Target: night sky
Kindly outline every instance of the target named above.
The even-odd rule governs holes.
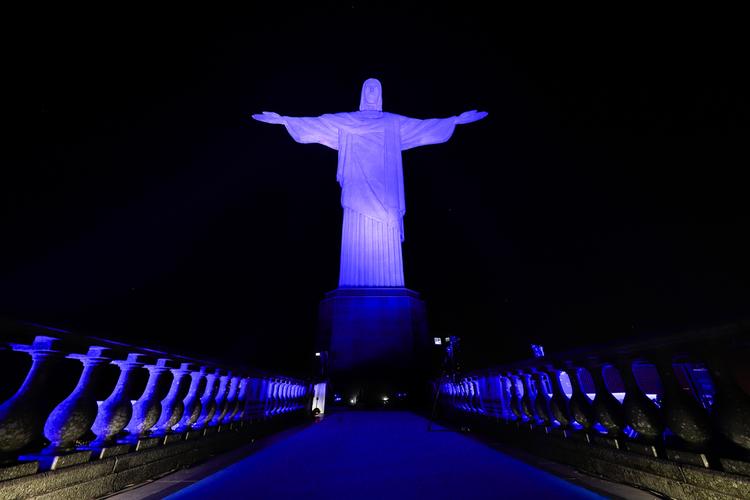
[[[20,15],[5,72],[15,89],[5,96],[13,108],[5,118],[10,130],[0,185],[0,315],[191,354],[227,357],[265,368],[302,373],[311,362],[319,299],[337,286],[341,220],[335,150],[295,143],[282,127],[253,122],[248,115],[266,110],[299,117],[357,109],[362,81],[373,76],[383,81],[384,110],[419,118],[452,116],[473,108],[490,112],[484,121],[459,127],[449,143],[404,152],[407,212],[404,254],[407,286],[423,293],[433,333],[461,335],[466,364],[476,367],[529,355],[528,343],[542,342],[549,351],[605,340],[641,336],[727,322],[750,316],[747,162],[749,112],[746,33],[724,16],[602,12],[593,23],[581,13],[491,13],[467,6],[437,13],[414,6],[390,11],[356,1],[343,6],[241,12],[48,10]]]

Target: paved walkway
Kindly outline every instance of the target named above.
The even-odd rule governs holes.
[[[328,416],[321,422],[291,434],[168,497],[172,499],[243,498],[283,500],[290,499],[390,499],[487,499],[510,498],[558,499],[569,498],[603,498],[597,494],[496,450],[468,436],[440,428],[428,431],[427,419],[406,412],[346,412]]]

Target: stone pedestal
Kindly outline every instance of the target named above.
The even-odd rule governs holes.
[[[340,389],[347,401],[356,393],[364,391],[367,398],[393,397],[397,391],[402,391],[414,386],[415,378],[423,374],[429,346],[425,306],[418,293],[408,288],[339,288],[327,293],[320,306],[318,349],[328,353],[327,364],[334,390]]]

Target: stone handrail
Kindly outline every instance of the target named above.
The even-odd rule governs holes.
[[[750,324],[739,323],[722,327],[662,337],[583,348],[557,353],[463,374],[446,376],[434,383],[443,417],[480,422],[510,423],[527,430],[534,429],[575,439],[702,467],[730,470],[750,461],[750,364]]]
[[[23,369],[17,353],[27,354],[32,359],[23,381],[14,393],[0,404],[0,467],[33,459],[54,469],[60,457],[83,453],[105,456],[108,449],[125,446],[136,449],[148,442],[173,442],[226,427],[248,425],[280,418],[285,415],[305,413],[309,408],[312,387],[308,382],[229,364],[222,364],[96,338],[78,336],[69,332],[32,325],[0,325],[0,354]],[[74,362],[79,362],[76,386],[64,394],[54,390],[62,375]]]

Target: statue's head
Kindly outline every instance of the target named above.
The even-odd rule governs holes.
[[[379,80],[371,78],[364,82],[362,89],[360,105],[360,111],[372,110],[373,111],[382,111],[382,86]]]

